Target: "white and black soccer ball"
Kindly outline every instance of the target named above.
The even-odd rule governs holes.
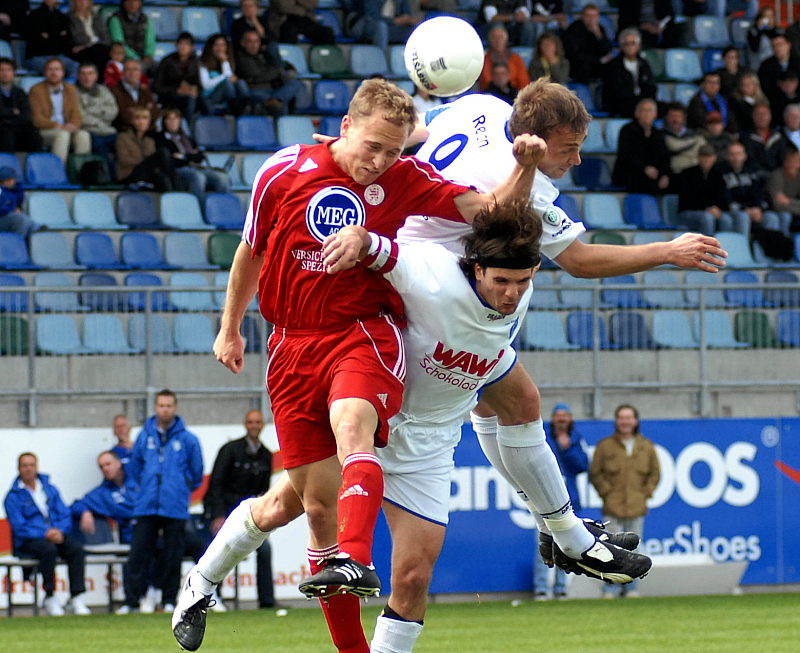
[[[411,79],[416,85],[434,95],[447,97],[461,94],[470,88],[478,78],[483,67],[484,49],[478,33],[469,23],[459,18],[447,16],[440,16],[420,23],[410,35],[405,45],[404,56],[406,68]]]

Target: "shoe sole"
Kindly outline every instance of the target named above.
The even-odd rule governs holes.
[[[633,575],[619,571],[615,572],[607,572],[596,570],[583,562],[578,560],[573,561],[576,566],[581,568],[586,575],[610,584],[626,584],[632,582],[637,579],[643,578],[649,573],[652,563],[648,558],[648,563],[642,572]]]
[[[199,649],[202,644],[204,634],[196,644],[189,642],[182,641],[181,637],[177,631],[180,625],[180,624],[173,629],[173,634],[177,642],[181,649],[189,651],[195,651]]]
[[[380,594],[380,588],[354,588],[342,585],[333,585],[309,584],[297,589],[309,599],[316,598],[324,598],[340,594],[351,594],[361,598],[367,598],[378,597]]]

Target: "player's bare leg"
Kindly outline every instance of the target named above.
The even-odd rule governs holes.
[[[444,526],[418,517],[388,502],[383,502],[383,508],[392,537],[392,556],[391,579],[392,592],[382,613],[377,619],[376,628],[371,644],[371,653],[410,653],[422,629],[427,603],[428,590],[434,566],[442,547],[446,530]]]

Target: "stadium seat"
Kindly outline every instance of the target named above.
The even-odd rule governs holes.
[[[199,314],[176,314],[173,319],[173,341],[177,352],[184,353],[210,354],[212,352],[215,335],[211,320],[207,316]]]
[[[324,77],[339,78],[348,76],[350,72],[348,68],[344,52],[341,48],[335,45],[312,45],[309,51],[308,58],[309,68],[311,72]]]
[[[752,24],[752,20],[741,17],[735,17],[730,20],[730,38],[731,44],[740,49],[748,47],[747,34]]]
[[[661,199],[661,210],[664,221],[671,225],[677,225],[677,217],[679,201],[679,196],[676,194],[664,194]]]
[[[749,344],[745,342],[739,342],[734,336],[730,317],[726,312],[717,310],[706,310],[693,313],[693,328],[695,337],[698,342],[704,341],[706,347],[710,348],[721,349],[748,348]],[[705,333],[705,337],[701,339],[701,328]]]
[[[766,313],[758,311],[740,311],[735,314],[734,319],[734,333],[736,340],[748,343],[755,348],[773,348],[778,344],[774,333],[769,321],[769,317]]]
[[[244,224],[245,214],[241,202],[237,196],[230,193],[207,193],[204,200],[204,209],[205,221],[209,225],[218,229],[229,229],[241,231]]]
[[[704,73],[711,72],[716,70],[724,66],[724,63],[721,49],[713,48],[709,49],[705,49],[702,54],[702,68]]]
[[[214,274],[212,285],[216,287],[222,288],[222,290],[217,290],[213,291],[213,299],[217,308],[219,309],[224,308],[226,292],[229,276],[229,271],[221,271]],[[256,295],[247,307],[247,311],[258,311],[258,300]]]
[[[696,270],[691,270],[686,273],[684,280],[684,284],[688,286],[713,286],[710,288],[696,289],[685,289],[684,296],[688,307],[722,308],[728,306],[721,288],[722,280],[719,275]]]
[[[702,48],[723,48],[730,44],[727,25],[724,18],[711,15],[699,15],[692,18],[692,46]]]
[[[167,192],[160,195],[160,214],[162,223],[170,229],[187,230],[208,230],[208,225],[203,219],[198,199],[193,194],[184,192]]]
[[[342,117],[340,114],[336,116],[322,116],[320,119],[318,131],[322,134],[337,137],[340,135],[340,129]]]
[[[353,76],[365,79],[373,75],[377,74],[385,76],[389,71],[385,54],[379,47],[374,45],[356,44],[351,47],[350,54],[350,68]]]
[[[80,340],[74,318],[68,315],[43,315],[36,317],[35,324],[36,346],[38,352],[47,355],[63,355],[84,354],[88,352]]]
[[[764,307],[766,303],[763,290],[760,286],[760,281],[757,275],[752,272],[743,270],[732,270],[724,274],[724,284],[752,284],[753,288],[725,288],[724,293],[727,304],[734,307],[759,308]]]
[[[77,291],[67,291],[62,292],[50,291],[41,291],[37,290],[34,294],[34,304],[37,311],[58,312],[74,312],[90,310],[81,303]],[[34,287],[69,288],[78,289],[72,280],[65,273],[51,272],[41,272],[34,276]]]
[[[552,179],[554,186],[562,192],[581,189],[574,181],[572,171],[572,167],[561,177]]]
[[[619,275],[621,276],[611,277],[601,279],[601,286],[610,285],[628,285],[633,286],[629,289],[602,289],[600,293],[602,304],[617,308],[635,308],[646,307],[647,305],[642,296],[637,284],[636,279],[633,275]]]
[[[207,290],[187,291],[171,290],[169,294],[170,301],[178,310],[187,311],[217,311],[211,292],[208,288],[208,280],[200,274],[189,272],[176,272],[171,275],[168,286],[177,287],[190,287],[203,288]]]
[[[278,46],[280,56],[283,61],[292,65],[295,69],[299,78],[318,78],[319,74],[312,74],[309,69],[303,49],[299,45],[293,44],[282,44]]]
[[[582,145],[581,150],[587,153],[603,153],[607,151],[607,145],[603,133],[603,128],[601,123],[593,119],[589,124],[587,135]],[[616,151],[616,146],[613,150]]]
[[[91,311],[108,312],[112,312],[119,311],[123,305],[121,293],[117,291],[108,291],[92,290],[92,291],[80,291],[80,303],[88,307]],[[83,273],[79,278],[78,285],[82,287],[103,287],[105,286],[117,288],[118,284],[115,278],[108,273],[94,272]]]
[[[0,354],[4,356],[27,355],[29,350],[28,321],[24,318],[12,315],[4,315],[0,317]]]
[[[47,152],[35,152],[27,155],[25,162],[25,175],[27,186],[33,188],[58,189],[76,189],[80,187],[70,183],[67,177],[64,164],[60,158],[54,154]]]
[[[622,246],[626,245],[627,243],[625,236],[615,231],[610,231],[602,230],[600,231],[592,232],[590,240],[591,244],[600,244]]]
[[[201,42],[206,40],[212,35],[220,32],[220,26],[216,11],[212,8],[208,7],[195,7],[190,6],[184,7],[181,18],[181,31],[191,33],[197,41]]]
[[[390,73],[393,77],[403,79],[408,78],[408,73],[406,69],[404,57],[404,45],[401,44],[389,45],[389,54],[388,58],[389,62],[389,69]]]
[[[347,112],[351,95],[348,85],[344,82],[340,80],[321,80],[315,83],[313,95],[314,106],[321,114],[341,115]]]
[[[34,222],[51,229],[76,229],[80,227],[71,218],[65,199],[59,192],[31,192],[27,199],[28,214]]]
[[[646,59],[656,80],[661,81],[666,80],[665,68],[663,56],[661,51],[656,49],[643,49],[641,52],[642,56]]]
[[[589,86],[585,84],[576,82],[569,82],[565,85],[576,94],[575,95],[584,103],[586,109],[592,116],[599,117],[603,117],[609,114],[600,110],[596,105]]]
[[[19,158],[13,152],[0,152],[0,167],[12,167],[15,171],[17,181],[23,181],[23,172],[22,165]]]
[[[684,48],[672,48],[665,50],[665,73],[668,78],[676,81],[685,82],[695,82],[702,77],[702,70],[697,55],[693,50]]]
[[[764,294],[765,300],[769,305],[786,308],[800,307],[800,281],[796,273],[786,270],[769,270],[765,277],[765,283],[770,284],[778,284],[785,285],[785,288],[765,289]]]
[[[30,254],[33,264],[45,269],[85,269],[85,265],[77,264],[73,256],[72,248],[63,234],[56,232],[36,232],[30,236]]]
[[[610,342],[615,346],[621,349],[654,349],[654,343],[642,314],[630,311],[621,311],[610,314],[609,321]]]
[[[164,240],[164,257],[167,264],[176,268],[191,269],[219,269],[219,266],[210,264],[207,259],[205,249],[198,235],[191,233],[178,233],[167,233]]]
[[[800,347],[800,311],[796,310],[782,310],[777,313],[776,322],[776,331],[777,337],[781,345],[793,347]]]
[[[656,86],[656,101],[659,103],[667,104],[674,101],[673,84],[659,82]]]
[[[232,121],[223,116],[199,116],[195,118],[193,125],[193,133],[198,146],[211,150],[226,150],[235,149],[236,145]]]
[[[206,158],[210,166],[227,171],[229,182],[229,190],[249,190],[242,180],[239,166],[234,156],[223,153],[207,153]]]
[[[132,347],[144,352],[148,351],[148,336],[145,325],[149,323],[149,350],[154,353],[174,353],[175,349],[170,329],[163,315],[151,314],[148,322],[144,314],[131,315],[128,321],[128,341]]]
[[[0,291],[0,312],[26,312],[28,309],[28,295],[24,292],[14,292]],[[19,275],[7,273],[2,273],[0,276],[0,288],[17,287],[25,287],[25,279]]]
[[[165,261],[157,238],[153,234],[131,232],[123,235],[120,241],[120,254],[123,263],[131,268],[138,269],[173,269]]]
[[[329,27],[333,30],[335,38],[337,42],[352,42],[352,39],[345,37],[342,28],[339,18],[339,14],[335,11],[327,9],[319,9],[316,11],[317,19],[321,24]],[[336,3],[336,9],[342,8]]]
[[[635,231],[631,237],[631,244],[638,245],[648,244],[656,242],[664,242],[671,239],[671,234],[666,233],[659,231]]]
[[[249,315],[244,315],[242,321],[240,328],[240,332],[244,339],[245,343],[245,353],[255,353],[260,352],[262,348],[262,344],[265,340],[263,325],[264,326],[263,319]]]
[[[237,249],[241,241],[240,235],[228,233],[214,233],[209,236],[207,245],[208,247],[208,259],[210,263],[224,269],[230,269]]]
[[[176,13],[171,7],[155,6],[146,6],[142,9],[152,24],[155,32],[156,39],[162,41],[174,41],[180,32]]]
[[[113,184],[108,162],[105,156],[90,153],[84,154],[73,154],[68,155],[66,167],[67,177],[70,183],[89,189],[107,189],[113,186],[116,188],[122,188],[123,186]],[[83,166],[91,162],[96,162],[104,170],[108,183],[98,184],[82,184],[81,177],[81,173]]]
[[[606,146],[606,150],[610,152],[616,152],[618,149],[619,133],[622,127],[630,121],[623,118],[610,118],[606,120],[604,128],[604,138]]]
[[[693,96],[697,93],[698,89],[696,85],[689,83],[679,83],[674,85],[674,100],[682,104],[687,107]]]
[[[675,311],[655,310],[652,315],[653,323],[652,337],[656,346],[660,348],[685,349],[693,349],[699,346],[693,334],[688,318],[683,312]]]
[[[572,168],[572,173],[574,182],[577,186],[585,188],[590,191],[606,191],[614,189],[608,164],[603,158],[584,157],[580,165]]]
[[[296,144],[314,144],[317,142],[313,138],[313,134],[316,130],[310,117],[306,116],[292,115],[278,116],[277,123],[277,131],[278,143],[281,148]]]
[[[163,287],[163,281],[158,275],[147,273],[136,272],[127,274],[124,280],[124,286],[148,286]],[[142,311],[146,310],[146,305],[147,293],[144,291],[125,291],[125,304],[128,311]],[[154,311],[172,311],[174,308],[169,301],[166,292],[160,291],[149,292],[151,308]]]
[[[9,42],[5,40],[0,40],[0,57],[9,58],[13,60],[14,59],[14,55],[13,51]]]
[[[747,237],[740,233],[736,232],[721,232],[716,232],[715,237],[719,240],[721,248],[728,252],[728,258],[725,260],[728,268],[764,267],[755,261],[752,255]]]
[[[594,349],[594,344],[595,332],[593,328],[593,323],[597,329],[598,346],[602,349],[608,349],[612,347],[609,341],[605,322],[601,315],[596,315],[593,321],[593,315],[591,311],[572,311],[567,316],[567,332],[568,340],[582,349]]]
[[[30,76],[26,76],[17,78],[17,82],[22,90],[29,94],[31,89],[35,84],[36,84],[46,80],[43,76]]]
[[[534,309],[559,309],[563,308],[558,292],[548,288],[554,284],[554,278],[550,272],[540,271],[535,276],[534,287],[534,291],[530,297],[529,308]]]
[[[533,311],[527,318],[523,324],[523,340],[525,348],[543,350],[577,350],[578,346],[568,341],[562,320],[557,313],[540,311]]]
[[[274,124],[271,118],[264,116],[240,116],[236,122],[236,139],[239,146],[246,150],[264,151],[273,150],[277,147],[277,140],[275,135]]]
[[[666,224],[663,219],[657,200],[654,196],[643,194],[633,193],[625,196],[623,200],[623,213],[627,222],[641,229],[669,229],[670,225]]]
[[[686,306],[686,301],[676,274],[667,270],[650,270],[643,273],[642,278],[642,298],[648,305],[659,308],[682,308]],[[672,286],[668,289],[652,289],[649,287],[654,285],[661,286]]]
[[[248,188],[252,187],[257,173],[265,161],[265,157],[260,154],[248,154],[243,157],[242,164],[242,176],[244,185]]]
[[[107,194],[99,192],[78,192],[73,199],[73,215],[75,223],[81,227],[96,230],[121,230],[129,228],[117,222],[111,200]]]
[[[583,218],[588,227],[595,229],[627,229],[632,226],[624,221],[620,204],[618,198],[611,194],[595,193],[586,193],[583,198]]]
[[[155,45],[154,52],[154,60],[159,62],[164,58],[170,54],[175,51],[175,46],[174,42],[157,41]]]
[[[24,238],[16,233],[6,232],[0,232],[0,269],[15,270],[40,269],[40,267],[32,263],[30,259],[27,246]]]
[[[79,233],[75,240],[75,248],[77,261],[83,266],[93,269],[127,269],[131,267],[119,261],[113,241],[109,235],[101,232]]]
[[[126,339],[122,324],[116,315],[90,314],[84,317],[82,328],[82,342],[84,347],[89,353],[104,354],[125,354],[140,353],[141,349],[131,347]]]
[[[562,286],[575,287],[575,289],[570,288],[560,290],[560,296],[562,305],[567,308],[587,309],[591,309],[593,305],[592,290],[596,283],[595,280],[574,277],[565,272],[558,275],[557,284]],[[577,289],[582,286],[585,289]]]
[[[163,227],[157,215],[154,207],[152,201],[149,196],[143,193],[126,191],[119,194],[116,201],[116,212],[118,221],[132,229],[159,229]]]
[[[575,222],[580,222],[582,219],[581,214],[576,197],[568,194],[560,194],[554,202],[554,205],[562,209],[566,213],[569,218]]]
[[[510,49],[522,59],[527,69],[533,56],[533,48],[529,46],[514,46]]]

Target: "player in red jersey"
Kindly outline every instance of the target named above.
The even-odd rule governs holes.
[[[386,444],[388,419],[401,407],[405,359],[398,326],[403,320],[402,303],[388,282],[359,266],[337,275],[328,275],[323,264],[322,241],[346,225],[359,225],[392,239],[408,215],[421,212],[467,223],[483,208],[504,199],[528,197],[537,165],[547,147],[537,136],[519,135],[513,145],[517,164],[508,179],[487,195],[445,180],[428,165],[400,155],[418,117],[409,95],[384,80],[368,80],[358,89],[341,124],[341,138],[327,144],[286,147],[267,160],[256,176],[243,237],[233,262],[220,332],[213,347],[216,358],[235,373],[243,368],[243,342],[238,330],[245,310],[258,288],[261,314],[276,327],[270,339],[267,381],[279,442],[290,480],[302,502],[310,528],[309,557],[313,574],[299,586],[305,595],[325,597],[337,591],[362,596],[377,595],[381,585],[371,563],[372,534],[383,497],[383,475],[373,447]],[[202,640],[209,591],[202,578],[189,576],[173,616],[173,631],[181,646],[194,651]],[[354,597],[336,596],[322,603],[338,650],[363,650],[340,640],[352,634],[336,633],[336,609],[359,610]]]

